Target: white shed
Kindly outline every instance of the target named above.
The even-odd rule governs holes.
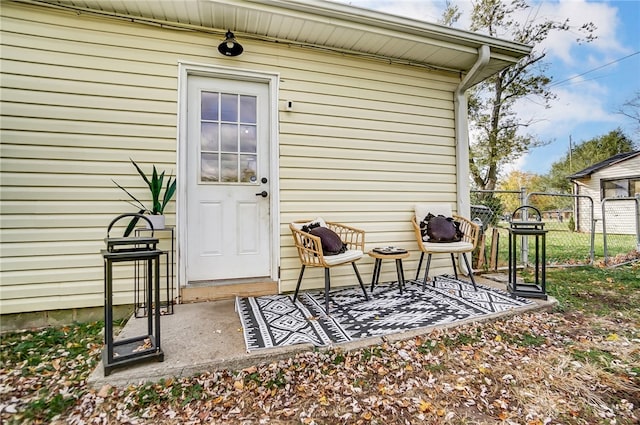
[[[618,154],[573,174],[569,178],[574,185],[574,194],[592,197],[594,204],[594,211],[593,216],[596,221],[595,229],[596,233],[603,233],[603,212],[602,202],[606,199],[604,207],[607,233],[624,234],[636,234],[636,214],[635,201],[622,199],[640,196],[640,151],[633,151]],[[579,202],[576,209],[576,223],[578,231],[590,231],[591,227],[591,205],[585,202]]]

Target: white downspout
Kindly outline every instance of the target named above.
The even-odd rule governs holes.
[[[477,61],[463,79],[456,89],[454,96],[454,104],[455,126],[457,181],[457,210],[459,215],[472,219],[470,215],[469,149],[468,106],[466,91],[473,85],[470,81],[488,64],[490,57],[490,48],[486,45],[482,45],[479,50]],[[458,264],[460,268],[464,273],[469,274],[465,264],[458,258]]]
[[[466,91],[472,86],[471,81],[488,63],[490,58],[490,48],[486,45],[482,45],[479,50],[477,61],[463,79],[456,89],[454,96],[455,131],[456,149],[457,185],[457,208],[458,214],[464,217],[470,217],[470,197],[469,166],[469,141],[468,118],[468,104],[466,95]]]

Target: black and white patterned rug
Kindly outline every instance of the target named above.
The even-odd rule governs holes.
[[[292,302],[292,295],[277,295],[242,298],[237,298],[236,305],[243,327],[247,351],[303,343],[310,343],[316,346],[323,346],[432,326],[450,323],[465,319],[480,317],[532,304],[530,300],[512,296],[504,291],[479,284],[477,293],[471,283],[448,276],[437,276],[435,288],[429,281],[424,292],[421,281],[407,281],[402,296],[399,292],[397,283],[377,285],[367,302],[364,298],[360,287],[339,288],[330,292],[330,316],[325,315],[324,290],[319,290],[300,293],[297,304]]]

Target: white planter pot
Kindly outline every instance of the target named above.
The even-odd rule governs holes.
[[[146,215],[145,217],[149,219],[153,225],[153,229],[156,230],[161,230],[165,228],[165,216],[160,214],[158,215]],[[149,223],[145,220],[145,224],[147,229],[150,229]]]

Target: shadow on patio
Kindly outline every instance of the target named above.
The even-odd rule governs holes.
[[[248,352],[239,315],[235,308],[235,299],[218,301],[176,305],[174,314],[161,317],[161,347],[165,353],[164,362],[150,362],[124,366],[113,371],[111,375],[105,377],[102,362],[87,380],[92,387],[99,388],[106,384],[123,387],[129,384],[150,381],[156,381],[162,378],[190,376],[217,369],[226,369],[237,370],[264,362],[268,363],[291,357],[297,353],[315,349],[311,343],[291,345]],[[485,321],[535,310],[549,309],[557,303],[551,296],[548,300],[531,300],[532,304],[503,311],[432,326],[422,327],[381,336],[373,336],[334,345],[349,350],[379,344],[384,340],[389,341],[401,340],[428,333],[434,329],[451,327],[474,321]],[[131,318],[116,339],[131,337],[146,333],[146,318]],[[504,290],[506,284],[476,276],[477,282],[486,286]]]

